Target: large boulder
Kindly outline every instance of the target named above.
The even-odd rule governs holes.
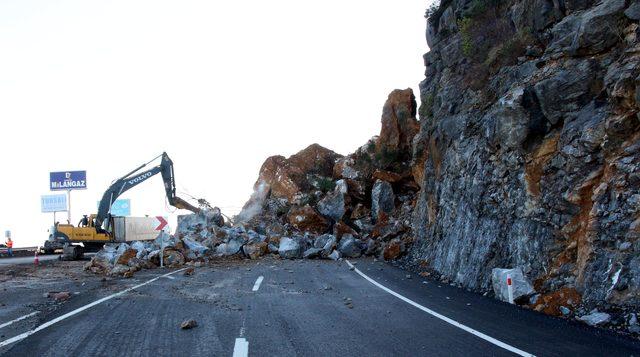
[[[590,313],[581,317],[578,319],[589,325],[594,326],[602,325],[607,323],[611,320],[611,316],[607,313],[601,312],[595,310]]]
[[[403,90],[395,90],[389,94],[388,98],[384,106],[381,120],[382,124],[378,146],[382,149],[394,152],[401,151],[410,151],[413,138],[418,131],[419,127],[416,117],[417,107],[415,97],[411,88]]]
[[[492,271],[492,284],[494,292],[497,298],[503,301],[509,301],[509,297],[507,283],[507,277],[510,276],[512,282],[513,298],[515,302],[523,298],[529,297],[535,293],[534,288],[525,276],[520,268],[508,269],[494,268]]]
[[[298,241],[294,239],[286,237],[282,237],[280,241],[278,252],[281,257],[285,259],[290,259],[301,258],[303,253],[302,247]]]
[[[216,249],[216,253],[223,256],[227,256],[237,254],[240,250],[244,244],[244,240],[240,237],[231,237],[228,241],[219,245]]]
[[[320,234],[326,232],[329,227],[329,222],[313,208],[308,205],[304,205],[306,206],[293,208],[288,212],[287,218],[288,222],[299,231]]]
[[[254,187],[256,191],[263,185],[262,191],[266,190],[270,192],[270,196],[276,198],[282,198],[287,199],[290,203],[294,201],[297,194],[310,190],[312,186],[308,178],[313,175],[317,175],[327,177],[331,177],[333,173],[333,168],[337,159],[341,158],[342,156],[317,144],[313,144],[303,150],[288,158],[281,156],[273,156],[268,158],[263,164],[260,170],[259,177]],[[253,201],[260,201],[258,196]]]
[[[257,259],[261,256],[266,254],[268,251],[268,244],[265,242],[256,242],[258,243],[253,243],[247,244],[242,247],[244,254],[248,257],[253,260]]]
[[[317,237],[314,242],[313,247],[319,249],[321,249],[321,253],[320,253],[322,257],[328,257],[336,246],[336,241],[337,241],[335,236],[330,234],[324,234]]]
[[[395,198],[391,184],[385,181],[380,180],[376,180],[373,187],[371,197],[372,202],[371,205],[371,213],[374,220],[378,219],[381,212],[388,214],[392,212],[394,208],[394,204]]]
[[[383,259],[386,261],[394,260],[401,256],[401,254],[405,252],[405,247],[402,241],[396,238],[390,241],[383,249]]]
[[[348,189],[346,182],[343,180],[339,180],[336,185],[333,191],[329,193],[317,204],[317,208],[320,213],[325,216],[330,218],[335,221],[340,221],[344,215],[346,211],[345,204],[345,194],[347,193]]]
[[[342,256],[355,258],[360,257],[362,251],[358,243],[354,237],[349,234],[345,234],[341,239],[338,245],[338,250]]]

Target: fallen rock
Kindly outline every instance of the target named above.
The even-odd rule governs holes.
[[[328,255],[328,258],[333,260],[336,261],[340,259],[341,259],[341,253],[339,251],[335,250],[333,250],[331,254]]]
[[[190,329],[194,328],[198,326],[197,321],[193,319],[189,319],[182,322],[180,326],[181,329]]]
[[[338,250],[341,254],[343,256],[354,258],[360,257],[361,253],[361,250],[355,238],[350,234],[347,234],[343,236],[338,245]]]
[[[393,239],[384,247],[383,252],[383,259],[386,261],[394,260],[396,259],[403,253],[404,249],[403,245],[401,240],[397,239]]]
[[[265,242],[259,242],[257,243],[247,244],[242,247],[244,254],[248,257],[253,260],[257,259],[268,252],[268,244]]]
[[[582,321],[587,324],[593,326],[597,326],[602,325],[607,323],[611,320],[611,316],[609,314],[595,310],[590,313],[590,314],[579,317],[579,320]]]
[[[301,247],[299,243],[295,240],[287,237],[283,237],[280,241],[278,252],[281,257],[285,259],[291,259],[300,258],[302,255]]]
[[[325,258],[328,257],[336,246],[336,237],[330,234],[324,234],[317,237],[314,242],[314,248],[321,249],[321,256]]]
[[[333,191],[329,193],[318,203],[317,208],[319,212],[323,215],[332,219],[335,221],[340,221],[344,215],[346,211],[345,206],[345,195],[348,190],[346,182],[343,180],[339,180],[336,184],[336,186]]]
[[[492,271],[492,284],[494,292],[497,298],[508,303],[509,300],[507,284],[507,276],[510,275],[512,281],[513,299],[517,302],[522,298],[526,298],[535,293],[534,288],[524,275],[520,268],[508,269],[494,268]]]
[[[299,231],[320,234],[324,233],[329,229],[329,224],[327,220],[308,204],[302,207],[292,208],[289,212],[287,218],[289,223]]]
[[[411,149],[412,141],[419,129],[419,125],[416,118],[417,106],[415,97],[411,88],[403,90],[396,89],[390,93],[387,100],[384,105],[381,121],[382,124],[379,141],[379,145],[390,151],[407,151]]]
[[[377,220],[379,216],[382,212],[389,214],[393,211],[395,198],[391,184],[385,181],[380,180],[376,180],[373,187],[371,196],[371,209],[372,219]]]
[[[71,293],[67,291],[63,291],[61,292],[52,292],[48,293],[48,297],[52,298],[57,301],[59,302],[67,300],[71,298]]]
[[[238,253],[243,246],[244,242],[241,237],[235,237],[230,239],[225,243],[220,244],[216,249],[216,253],[223,256],[228,256],[233,255]]]
[[[318,248],[310,248],[306,250],[305,250],[303,254],[303,258],[308,259],[318,257],[319,255],[323,250],[324,249]]]

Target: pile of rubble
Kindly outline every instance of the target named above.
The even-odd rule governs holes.
[[[397,259],[407,252],[414,239],[410,228],[412,211],[419,188],[413,176],[411,161],[411,140],[418,129],[415,100],[412,90],[394,90],[384,107],[381,133],[349,156],[342,156],[317,144],[312,145],[290,157],[274,156],[268,158],[261,168],[254,193],[234,221],[234,225],[223,225],[205,214],[179,216],[176,235],[163,234],[154,241],[108,244],[86,265],[86,269],[96,273],[129,276],[139,269],[156,267],[163,263],[168,266],[179,266],[190,263],[199,264],[223,257],[235,257],[255,259],[267,254],[273,254],[285,259],[305,258],[338,259],[345,257],[375,256],[387,260]]]

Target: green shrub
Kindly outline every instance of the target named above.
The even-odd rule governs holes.
[[[324,193],[331,191],[335,188],[336,184],[332,179],[324,177],[321,177],[318,181],[318,189]]]

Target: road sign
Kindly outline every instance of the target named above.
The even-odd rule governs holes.
[[[125,217],[131,215],[131,203],[130,199],[118,199],[112,204],[110,212],[112,216],[117,216]],[[97,206],[99,208],[100,201],[98,201]]]
[[[41,212],[43,213],[58,212],[67,211],[67,194],[56,194],[54,195],[41,195]]]
[[[66,171],[64,172],[50,172],[50,190],[54,191],[57,190],[68,190],[87,189],[86,171]]]
[[[155,230],[160,231],[167,226],[168,222],[167,221],[164,217],[160,216],[157,216],[156,219],[157,219],[159,224],[155,229]]]

